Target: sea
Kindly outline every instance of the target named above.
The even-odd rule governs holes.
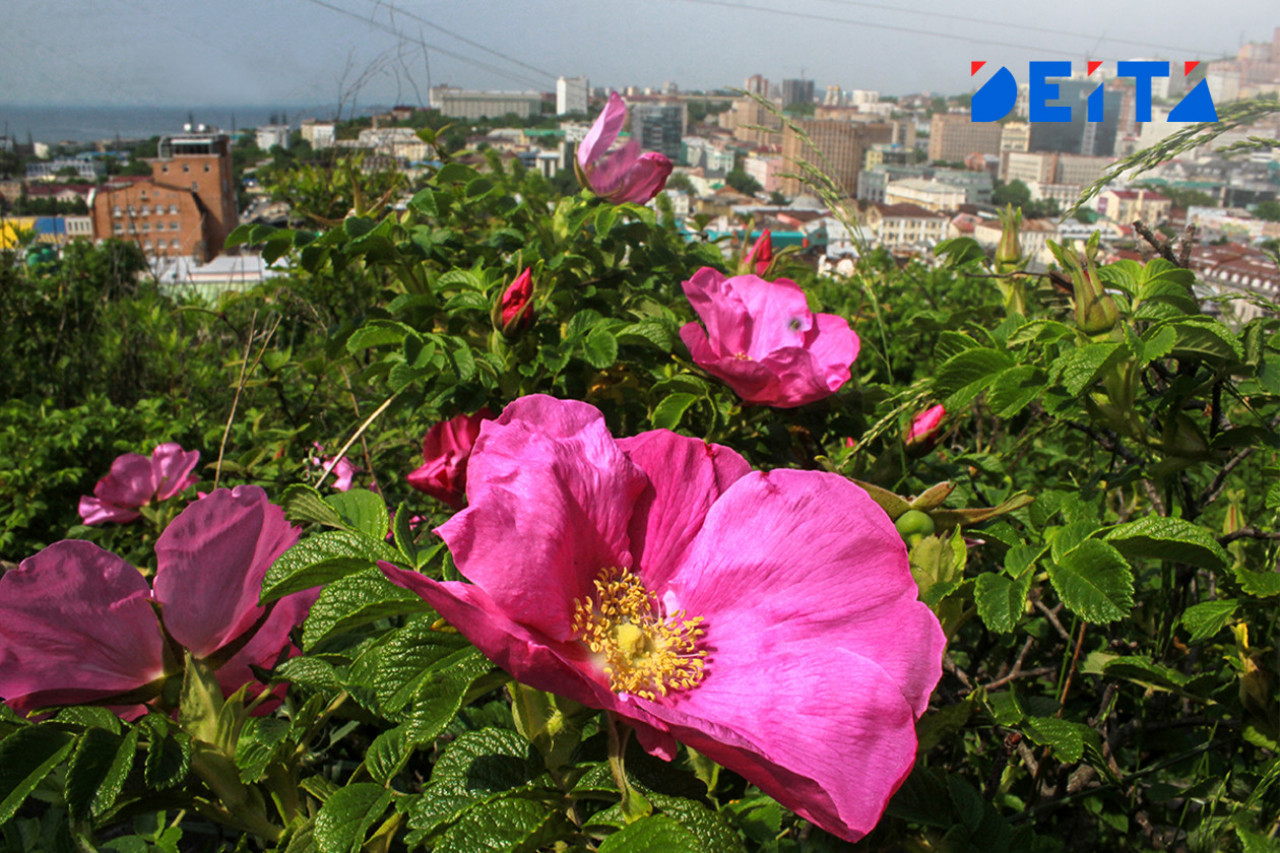
[[[182,132],[185,123],[202,124],[226,131],[250,129],[271,123],[273,117],[296,128],[303,119],[312,118],[328,119],[338,117],[336,105],[228,106],[64,106],[51,107],[0,104],[0,136],[11,136],[19,145],[29,140],[54,144],[61,142],[85,143],[148,138],[158,135]],[[385,108],[375,105],[357,110],[357,115],[368,115]],[[349,105],[340,118],[351,118]]]

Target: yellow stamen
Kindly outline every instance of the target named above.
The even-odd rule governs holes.
[[[688,618],[683,611],[664,617],[658,604],[636,575],[623,568],[608,568],[601,571],[594,583],[594,593],[587,598],[575,600],[572,628],[577,636],[599,659],[613,691],[653,700],[672,691],[695,687],[704,678],[707,652],[699,648],[705,633],[701,617]]]

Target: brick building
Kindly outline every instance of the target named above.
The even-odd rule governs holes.
[[[157,158],[148,161],[152,169],[151,178],[108,182],[95,192],[90,206],[95,239],[112,237],[133,240],[150,256],[181,255],[192,256],[203,262],[215,257],[222,251],[226,238],[238,223],[228,135],[216,132],[192,132],[160,138]]]
[[[853,123],[835,120],[797,119],[792,122],[808,136],[808,143],[789,126],[783,129],[782,158],[789,173],[802,174],[801,163],[807,163],[830,177],[846,197],[853,197],[857,191],[859,173],[862,169],[866,153],[873,145],[892,143],[895,129],[891,123]],[[782,193],[792,196],[808,191],[804,182],[797,177],[783,178]]]
[[[973,122],[969,111],[952,113],[936,113],[931,117],[928,159],[932,162],[963,162],[968,155],[976,152],[984,154],[1000,154],[1003,127],[997,122]]]

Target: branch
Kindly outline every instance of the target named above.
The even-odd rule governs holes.
[[[1262,531],[1252,527],[1244,527],[1218,538],[1219,545],[1225,545],[1233,541],[1246,538],[1261,540],[1280,540],[1280,532],[1272,531]]]

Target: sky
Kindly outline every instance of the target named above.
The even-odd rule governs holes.
[[[949,95],[971,91],[970,60],[1007,66],[1024,80],[1028,61],[1041,59],[1106,60],[1159,56],[1175,61],[1232,56],[1243,41],[1270,41],[1280,19],[1276,0],[984,0],[980,3],[944,0],[727,0],[210,0],[0,0],[0,102],[35,106],[292,105],[426,104],[429,85],[451,84],[469,88],[553,91],[556,76],[588,76],[593,87],[658,86],[671,80],[683,91],[742,85],[745,78],[758,72],[773,81],[801,76],[815,80],[819,93],[829,84],[899,94],[927,91]]]

